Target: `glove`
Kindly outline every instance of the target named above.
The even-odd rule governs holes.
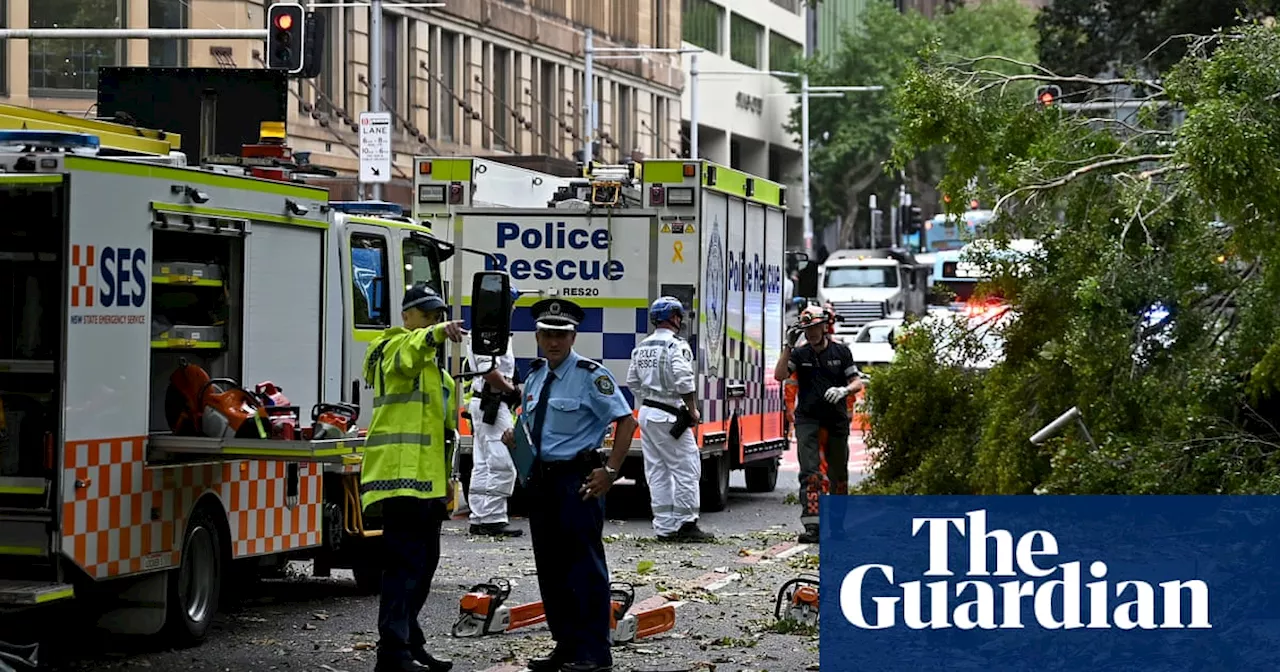
[[[824,394],[824,397],[829,403],[836,404],[843,402],[848,396],[848,389],[843,387],[835,386],[828,388]]]
[[[787,332],[787,342],[790,347],[794,347],[798,339],[801,334],[801,330],[795,327],[790,327]]]

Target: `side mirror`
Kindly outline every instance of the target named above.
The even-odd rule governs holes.
[[[808,267],[810,262],[808,255],[804,252],[788,252],[787,254],[790,266],[797,271],[801,271]]]
[[[471,295],[471,348],[474,355],[495,358],[506,354],[510,337],[510,320],[513,300],[510,291],[510,277],[506,272],[490,271],[474,274]]]

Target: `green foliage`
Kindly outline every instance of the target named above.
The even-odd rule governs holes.
[[[945,13],[932,21],[917,12],[898,13],[890,0],[871,0],[860,26],[844,26],[840,50],[830,54],[820,54],[798,67],[809,76],[811,86],[884,86],[884,92],[850,92],[841,97],[810,97],[811,179],[815,223],[832,221],[838,214],[856,221],[859,206],[871,193],[879,193],[882,203],[888,203],[898,178],[889,178],[884,165],[890,156],[897,127],[891,98],[922,52],[968,56],[997,54],[1021,61],[1034,61],[1037,47],[1033,13],[1015,0],[991,0]],[[939,165],[937,155],[920,156],[908,172],[911,179],[928,184]],[[801,138],[801,111],[798,103],[785,129]],[[994,62],[987,65],[997,71],[1014,71],[1015,65]],[[792,91],[799,91],[799,82],[792,82]]]
[[[1280,267],[1272,262],[1280,250],[1280,104],[1280,32],[1251,25],[1215,40],[1215,49],[1196,50],[1170,71],[1160,98],[1184,110],[1185,122],[1171,129],[1159,115],[1141,114],[1136,124],[1101,121],[1059,108],[1040,109],[1026,92],[1014,92],[1007,78],[960,67],[936,52],[911,67],[894,98],[899,130],[892,160],[897,167],[924,153],[942,152],[947,160],[940,188],[957,194],[973,179],[976,195],[998,201],[995,237],[1033,236],[1043,248],[1021,266],[999,261],[998,253],[976,254],[973,260],[993,270],[990,284],[1006,298],[1012,315],[998,330],[1004,341],[1003,360],[985,372],[966,369],[936,355],[941,341],[958,337],[942,328],[912,328],[891,366],[878,371],[867,394],[871,424],[868,443],[879,455],[869,491],[916,493],[1280,493]],[[1040,447],[1029,442],[1030,436],[1072,406],[1079,408],[1096,448],[1072,425]],[[1155,324],[1146,313],[1156,305],[1166,307],[1168,317]]]

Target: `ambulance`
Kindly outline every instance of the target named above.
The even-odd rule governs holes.
[[[538,354],[529,306],[550,295],[574,300],[588,313],[576,339],[575,351],[608,367],[621,385],[626,379],[632,349],[652,331],[646,308],[660,295],[676,296],[690,309],[689,333],[683,334],[695,349],[702,423],[695,432],[704,458],[701,509],[714,512],[726,506],[731,469],[743,469],[749,490],[764,493],[775,489],[780,458],[787,446],[782,390],[771,374],[783,341],[783,281],[785,230],[785,186],[706,161],[654,160],[639,164],[582,166],[583,175],[561,189],[546,208],[488,208],[475,205],[471,197],[475,158],[416,157],[414,219],[427,221],[452,246],[485,254],[461,256],[445,271],[456,319],[467,319],[468,286],[462,279],[481,271],[508,272],[513,285],[525,291],[512,317],[513,347],[521,373]],[[620,477],[644,483],[642,453],[635,442]]]
[[[229,576],[280,569],[287,560],[312,559],[318,577],[335,567],[352,569],[361,588],[373,592],[379,583],[380,521],[362,518],[358,482],[372,393],[360,375],[366,347],[381,330],[401,323],[398,302],[407,283],[425,281],[442,291],[440,266],[455,250],[386,204],[334,203],[323,188],[259,177],[268,161],[183,168],[178,135],[0,105],[0,129],[0,142],[0,202],[10,214],[0,232],[0,275],[12,289],[0,299],[0,596],[0,611],[64,604],[94,604],[100,627],[119,634],[167,634],[174,641],[199,642],[210,626]],[[263,144],[246,146],[288,159],[281,125],[264,124]]]

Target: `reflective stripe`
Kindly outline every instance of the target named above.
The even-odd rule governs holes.
[[[405,489],[426,492],[431,492],[434,488],[434,481],[422,481],[406,478],[398,478],[400,479],[376,480],[366,482],[360,485],[363,491],[392,491]]]
[[[845,375],[851,376],[855,374],[858,370],[856,365],[848,367],[845,371]]]
[[[388,404],[409,403],[424,403],[426,399],[424,393],[420,390],[416,390],[406,393],[389,394],[380,396],[375,396],[373,403],[373,408],[378,408]]]
[[[403,444],[429,445],[432,441],[431,435],[414,433],[389,433],[391,434],[369,435],[365,437],[365,448],[390,445]]]
[[[672,513],[678,515],[696,515],[699,513],[699,509],[682,507],[671,505],[661,505],[663,506],[652,507],[653,514],[664,513]]]

